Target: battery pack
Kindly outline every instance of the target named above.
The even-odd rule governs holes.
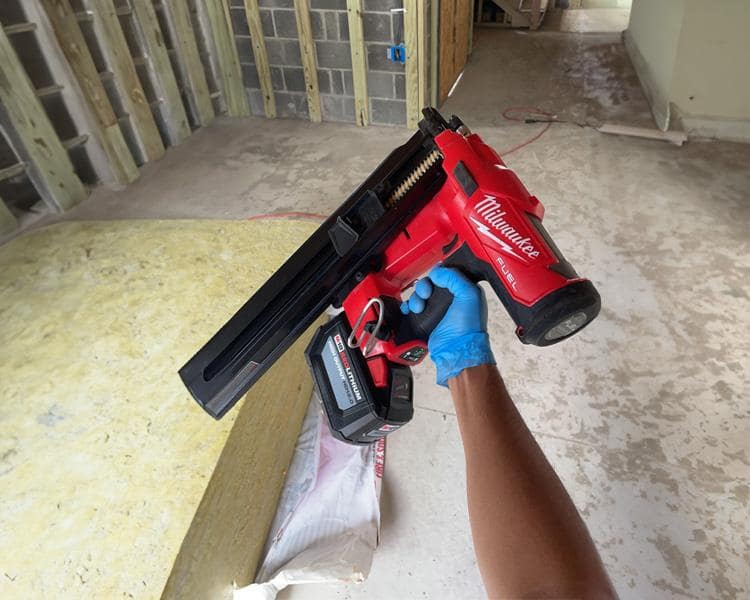
[[[413,415],[412,392],[412,378],[409,366],[389,365],[388,386],[379,388],[375,386],[360,350],[347,347],[347,339],[351,331],[343,312],[318,330],[306,350],[305,354],[333,435],[343,441],[359,444],[373,443],[410,421]]]

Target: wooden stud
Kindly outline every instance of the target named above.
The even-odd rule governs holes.
[[[471,5],[468,16],[469,20],[468,25],[468,54],[471,54],[473,47],[473,32],[474,28],[476,4],[475,4],[474,0],[471,0]]]
[[[220,0],[223,11],[225,24],[228,37],[228,43],[232,68],[233,84],[234,95],[239,95],[240,102],[237,116],[250,116],[250,111],[249,98],[245,87],[239,55],[234,35],[231,13],[230,4],[232,0]]]
[[[452,2],[442,2],[440,8],[440,44],[439,73],[439,101],[443,102],[465,67],[469,51],[469,36],[471,5],[472,0],[456,0]]]
[[[8,234],[14,231],[17,227],[18,223],[15,217],[6,205],[4,201],[0,197],[0,235]]]
[[[48,68],[56,83],[36,90],[37,96],[41,98],[54,95],[61,99],[77,131],[84,133],[87,137],[86,154],[99,181],[112,188],[119,188],[138,176],[138,170],[128,150],[124,148],[125,156],[129,158],[129,171],[119,172],[118,157],[110,161],[107,152],[107,140],[102,126],[89,106],[82,89],[56,38],[52,25],[38,2],[29,2],[24,7],[27,18],[38,25],[35,36]]]
[[[322,118],[317,72],[316,52],[312,32],[310,19],[309,0],[294,0],[294,4],[301,57],[307,94],[309,119],[313,122],[321,122]]]
[[[470,52],[470,32],[473,24],[471,18],[473,0],[457,0],[456,5],[456,60],[458,67],[458,74],[463,71]]]
[[[141,154],[140,158],[143,163],[163,157],[165,149],[152,112],[147,100],[130,53],[128,45],[120,24],[113,0],[90,0],[92,5],[96,10],[96,17],[94,21],[94,27],[100,47],[110,69],[114,75],[115,81],[124,110],[129,116],[139,150]]]
[[[214,45],[213,35],[211,31],[211,23],[208,16],[206,3],[213,0],[186,0],[189,7],[199,53],[205,72],[210,94],[213,101],[214,110],[216,114],[229,114],[224,96],[223,83],[219,55]]]
[[[137,25],[142,38],[142,44],[148,54],[147,59],[147,64],[155,90],[161,101],[157,109],[162,117],[165,127],[168,140],[171,145],[178,145],[187,138],[191,132],[184,106],[159,24],[151,0],[131,0],[132,7]]]
[[[27,163],[29,177],[45,203],[55,211],[65,211],[87,197],[86,189],[75,173],[72,164],[36,94],[34,89],[5,32],[0,27],[0,101],[2,116],[1,123],[16,153],[23,162]]]
[[[454,70],[455,62],[455,2],[440,2],[439,35],[439,56],[438,65],[439,75],[438,79],[439,85],[439,89],[438,104],[441,104],[447,99],[450,88],[455,80],[457,74]]]
[[[259,11],[258,0],[244,0],[245,12],[249,27],[254,58],[261,88],[263,96],[265,114],[267,118],[276,118],[276,105],[267,53]]]
[[[417,0],[417,34],[418,68],[418,78],[419,82],[418,95],[419,111],[427,105],[428,79],[427,64],[428,50],[426,46],[427,38],[427,9],[425,0]]]
[[[40,29],[48,34],[44,37],[38,36],[40,42],[45,40],[46,58],[55,72],[65,72],[71,82],[75,79],[79,89],[74,90],[69,87],[68,91],[84,98],[89,110],[83,109],[77,112],[78,116],[89,124],[89,132],[95,133],[104,155],[104,160],[94,161],[97,174],[106,181],[105,173],[108,168],[115,183],[122,185],[128,184],[138,178],[139,172],[126,143],[79,26],[75,13],[67,0],[37,0],[26,5],[27,14],[32,9],[37,12]],[[61,49],[65,59],[61,57],[58,49]],[[94,119],[89,118],[93,113]],[[55,41],[55,36],[59,45]]]
[[[404,22],[406,57],[405,69],[406,89],[406,98],[407,128],[412,129],[416,128],[419,120],[420,108],[419,104],[420,94],[419,60],[418,17],[417,0],[404,0]]]
[[[217,78],[217,83],[221,88],[228,116],[249,116],[249,106],[246,92],[244,86],[239,59],[234,39],[227,0],[203,0],[203,5],[207,19],[208,31],[213,48],[211,59]]]
[[[164,15],[170,28],[175,45],[175,59],[183,81],[191,113],[196,124],[204,126],[208,124],[213,120],[215,115],[209,92],[207,80],[198,49],[197,43],[191,20],[188,6],[186,0],[162,0]]]
[[[439,33],[440,13],[439,0],[432,0],[430,5],[431,9],[430,22],[430,96],[430,102],[433,107],[437,107],[439,102],[439,79],[438,75],[439,57]]]
[[[353,74],[353,81],[355,100],[355,120],[358,125],[365,126],[369,124],[369,102],[367,84],[367,65],[366,50],[364,42],[362,10],[362,0],[347,0],[347,5],[350,45]]]

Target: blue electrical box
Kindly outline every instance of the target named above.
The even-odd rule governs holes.
[[[400,43],[400,44],[388,46],[387,53],[388,60],[399,63],[404,64],[406,59],[406,49],[404,43]]]

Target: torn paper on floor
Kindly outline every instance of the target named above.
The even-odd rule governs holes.
[[[330,433],[317,396],[313,396],[305,418],[266,545],[262,562],[254,584],[234,590],[233,600],[271,600],[287,585],[305,583],[362,582],[367,577],[378,540],[380,518],[379,501],[385,454],[385,439],[369,446],[357,446],[337,441]]]

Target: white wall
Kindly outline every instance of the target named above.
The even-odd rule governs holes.
[[[630,55],[650,103],[657,125],[663,129],[667,128],[670,116],[670,94],[684,12],[684,0],[634,0],[632,5],[629,25],[626,35],[626,42]]]
[[[651,105],[656,122],[662,129],[666,129],[674,112],[680,117],[688,133],[750,142],[750,0],[634,0],[625,43]]]
[[[677,107],[687,129],[699,133],[710,134],[711,121],[717,126],[721,126],[720,121],[726,121],[735,131],[727,131],[720,137],[742,138],[743,121],[750,121],[750,2],[746,0],[722,0],[718,2],[708,2],[697,0],[688,0],[684,14],[670,96],[671,100]],[[750,122],[743,125],[750,130]]]
[[[603,9],[614,8],[623,9],[630,8],[632,0],[580,0],[580,8],[585,9]]]

